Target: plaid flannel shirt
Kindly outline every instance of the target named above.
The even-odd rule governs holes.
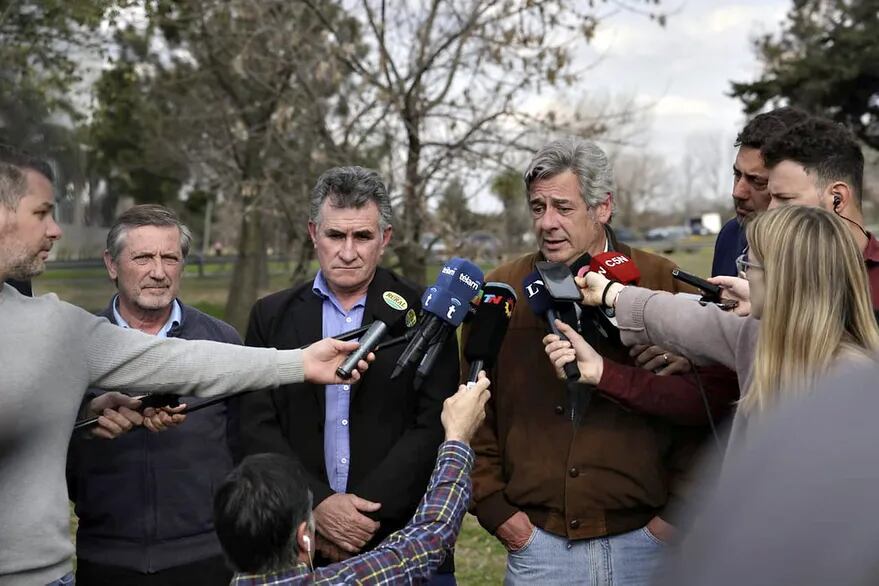
[[[410,522],[402,529],[392,534],[373,550],[344,561],[311,571],[305,563],[300,563],[292,569],[269,574],[236,574],[230,586],[283,586],[297,584],[409,584],[426,582],[454,545],[471,499],[470,471],[473,465],[474,455],[469,446],[461,442],[447,441],[440,446],[436,465],[425,495]]]

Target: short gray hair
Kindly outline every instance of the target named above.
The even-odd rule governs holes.
[[[117,219],[108,232],[106,247],[111,257],[116,261],[125,245],[125,238],[128,231],[134,228],[146,226],[177,227],[180,234],[180,244],[183,257],[187,257],[191,247],[192,237],[190,230],[178,217],[172,210],[164,206],[156,204],[145,204],[135,206],[122,213]]]
[[[595,142],[575,137],[566,137],[546,144],[539,150],[530,163],[524,175],[526,193],[530,196],[533,184],[540,180],[549,179],[568,170],[574,173],[578,180],[581,196],[589,208],[605,202],[610,194],[615,191],[613,172],[606,154]]]
[[[390,200],[386,187],[380,176],[376,171],[356,166],[330,168],[320,176],[311,194],[309,214],[309,220],[316,224],[320,224],[320,211],[324,202],[328,197],[331,206],[344,209],[349,208],[359,209],[371,201],[377,205],[379,212],[379,230],[384,231],[392,222],[392,212]]]

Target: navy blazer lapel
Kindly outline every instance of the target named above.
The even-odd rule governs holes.
[[[322,339],[322,313],[323,299],[312,291],[313,280],[308,286],[302,288],[298,294],[291,300],[290,311],[284,313],[288,317],[281,322],[279,331],[275,332],[275,339],[278,343],[278,348],[286,348],[295,349]],[[325,412],[325,385],[308,384],[319,406],[319,412]]]
[[[382,295],[387,288],[387,279],[382,270],[379,266],[367,290],[367,294],[361,326],[365,326],[371,324],[376,318],[377,309],[384,301]]]

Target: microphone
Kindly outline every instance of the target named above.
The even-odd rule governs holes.
[[[337,369],[336,374],[344,379],[349,379],[356,368],[359,361],[368,355],[382,340],[387,332],[395,328],[405,318],[408,305],[405,299],[398,293],[391,291],[385,291],[382,295],[383,303],[377,304],[374,311],[375,319],[369,326],[366,332],[359,341],[359,347],[351,353]]]
[[[485,284],[480,301],[471,323],[470,335],[463,351],[463,355],[470,365],[468,383],[476,382],[479,371],[491,368],[495,362],[506,334],[517,299],[515,292],[510,285],[500,282],[490,282]]]
[[[610,251],[592,257],[589,263],[590,270],[597,272],[612,281],[618,282],[626,285],[631,284],[637,284],[640,279],[640,272],[634,262],[622,253]]]
[[[558,329],[555,324],[555,319],[560,319],[576,329],[579,329],[562,315],[561,308],[556,305],[547,290],[538,272],[534,271],[523,279],[523,288],[527,297],[526,301],[533,312],[546,320],[551,332],[563,340],[569,340]],[[564,365],[564,370],[567,380],[571,382],[579,381],[581,375],[575,361]]]
[[[472,262],[457,257],[452,259],[443,266],[434,285],[426,290],[422,298],[422,319],[417,332],[399,357],[391,376],[391,380],[399,376],[408,365],[421,361],[430,347],[436,345],[441,331],[450,327],[452,331],[459,326],[469,312],[469,302],[480,290],[484,277],[482,271]],[[432,366],[432,362],[425,366]]]
[[[634,262],[624,254],[614,251],[610,251],[595,256],[590,260],[588,269],[603,275],[611,281],[618,282],[625,285],[636,284],[640,278],[640,272]],[[625,348],[620,339],[618,325],[613,308],[598,307],[585,308],[580,320],[592,327],[583,328],[590,333],[585,337],[590,344],[598,343],[598,339],[592,336],[598,335],[612,345],[620,349]],[[578,271],[578,276],[583,276],[587,271],[587,267],[583,266]]]

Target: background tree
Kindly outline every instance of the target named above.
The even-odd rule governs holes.
[[[733,82],[731,95],[742,100],[747,114],[757,113],[767,105],[791,104],[836,120],[852,128],[859,138],[874,149],[879,148],[879,22],[879,2],[875,0],[795,0],[779,35],[765,35],[755,41],[755,49],[764,66],[760,78],[752,82]]]
[[[346,72],[326,57],[329,43],[345,41],[353,54],[357,54],[357,25],[331,3],[323,3],[324,15],[339,33],[331,39],[311,12],[298,3],[279,0],[150,0],[144,4],[148,21],[142,30],[130,26],[117,36],[122,48],[114,68],[106,73],[99,84],[100,107],[92,131],[98,162],[123,193],[141,199],[163,199],[192,189],[233,209],[240,219],[237,231],[237,258],[224,317],[242,330],[252,303],[267,285],[267,249],[308,250],[306,226],[308,195],[316,177],[330,166],[341,164],[370,164],[374,158],[369,148],[358,133],[344,131],[359,114],[348,107],[347,95],[357,91]],[[303,253],[299,273],[307,269],[308,253]]]
[[[501,218],[503,226],[504,248],[508,251],[517,251],[523,247],[523,237],[530,230],[531,220],[528,210],[524,181],[521,172],[511,169],[502,171],[493,177],[491,183],[491,191],[498,199],[503,207]]]
[[[59,200],[58,216],[60,220],[79,224],[88,223],[99,215],[91,210],[92,198],[85,166],[86,155],[81,148],[82,141],[76,126],[83,118],[72,98],[82,80],[82,62],[98,58],[104,49],[103,38],[96,32],[102,23],[113,23],[128,3],[123,1],[97,0],[0,0],[0,99],[0,142],[33,150],[51,158],[55,162]]]
[[[650,11],[658,0],[619,0],[613,3],[577,3],[564,0],[433,0],[426,2],[367,0],[345,4],[360,23],[369,52],[357,55],[344,40],[345,32],[333,24],[322,1],[301,0],[338,42],[331,45],[332,55],[368,89],[358,97],[378,123],[371,128],[385,136],[391,149],[383,167],[399,200],[394,245],[402,273],[416,282],[425,281],[425,253],[420,240],[427,221],[429,195],[453,175],[462,178],[503,168],[508,159],[534,147],[533,137],[552,128],[591,137],[599,130],[590,119],[579,126],[561,125],[553,112],[530,112],[523,106],[526,98],[559,86],[571,86],[579,80],[573,56],[579,41],[590,40],[600,22],[614,10],[625,8]]]
[[[671,178],[673,174],[670,166],[662,157],[644,150],[625,151],[615,156],[613,162],[616,190],[614,202],[615,206],[613,225],[621,226],[633,229],[645,229],[644,216],[648,210],[668,210],[680,205],[680,197],[672,186]]]

